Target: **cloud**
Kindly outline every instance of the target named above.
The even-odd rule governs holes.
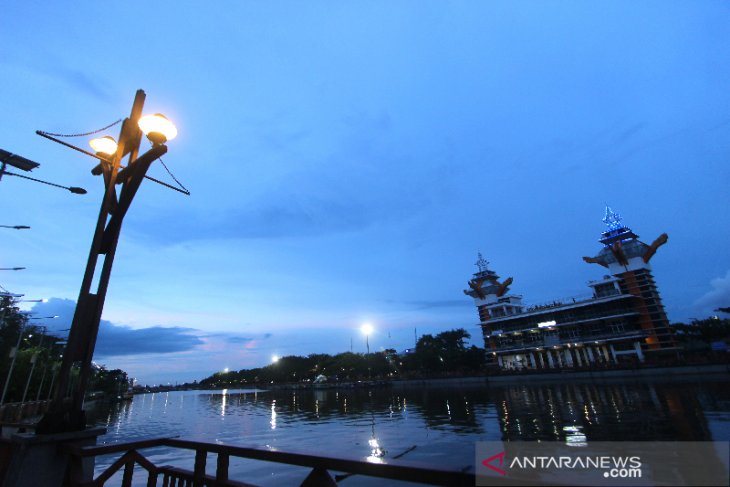
[[[114,357],[160,354],[169,354],[192,351],[207,352],[226,352],[232,350],[249,350],[257,348],[261,341],[271,338],[272,333],[265,333],[259,336],[240,335],[233,333],[210,333],[194,328],[174,326],[170,327],[154,326],[142,328],[134,328],[113,323],[107,320],[101,320],[99,333],[94,354],[95,359]],[[76,304],[74,300],[53,298],[45,303],[37,303],[32,309],[33,316],[39,318],[31,323],[38,325],[46,326],[50,335],[67,336],[73,317]],[[59,316],[53,319],[46,317]]]
[[[103,320],[101,324],[99,335],[95,350],[95,356],[106,357],[123,355],[160,354],[186,351],[191,350],[204,343],[202,339],[194,334],[196,330],[190,328],[176,327],[163,327],[157,326],[139,329],[133,329],[113,324],[107,321]]]
[[[271,333],[267,333],[263,334],[260,338],[247,336],[243,336],[237,335],[230,333],[217,333],[213,334],[206,334],[200,338],[207,339],[220,339],[230,344],[248,344],[255,341],[260,340],[264,340],[269,338],[273,335]]]
[[[710,282],[712,289],[695,301],[694,305],[703,311],[707,312],[711,312],[715,309],[721,307],[726,307],[730,306],[730,270],[728,270],[725,276],[712,279]]]
[[[195,329],[182,327],[169,327],[153,326],[145,328],[134,329],[126,326],[115,324],[107,320],[101,320],[95,351],[96,358],[129,355],[152,354],[161,354],[179,352],[192,350],[204,343],[199,331]],[[47,327],[49,334],[66,336],[71,325],[76,304],[74,300],[53,298],[47,302],[36,304],[32,310],[33,316],[41,318],[32,322]],[[59,317],[54,319],[45,318],[54,315]]]
[[[58,67],[50,72],[69,85],[75,88],[79,91],[95,97],[101,100],[106,101],[111,98],[109,90],[104,85],[100,79],[89,76],[86,72],[68,67]]]

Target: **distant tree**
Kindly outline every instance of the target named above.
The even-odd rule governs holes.
[[[485,364],[484,350],[473,345],[467,348],[466,342],[471,336],[466,330],[460,328],[443,332],[436,335],[426,334],[419,338],[414,352],[401,357],[400,361],[403,365],[403,371],[407,373],[428,374],[453,373],[470,373],[479,372]]]
[[[54,365],[59,362],[62,351],[62,346],[58,344],[56,338],[45,334],[45,328],[30,324],[27,313],[21,312],[16,299],[8,296],[0,296],[0,380],[2,384],[0,388],[4,388],[6,379],[12,363],[12,355],[16,356],[5,399],[6,402],[21,401],[27,385],[26,400],[31,400],[48,397],[48,389],[50,385],[50,378],[54,371]]]
[[[113,398],[125,392],[129,387],[129,381],[127,373],[120,369],[107,370],[104,365],[99,368],[95,369],[91,377],[89,391],[102,392],[106,398]]]
[[[678,323],[673,324],[672,327],[675,331],[675,335],[679,341],[699,340],[708,343],[716,341],[726,340],[730,338],[730,319],[723,319],[715,317],[711,317],[700,320],[693,320],[690,324]]]
[[[402,374],[441,374],[445,372],[471,373],[481,371],[485,361],[484,350],[476,346],[466,347],[466,341],[471,337],[465,329],[455,329],[440,333],[435,336],[428,334],[423,336],[418,340],[415,352],[402,356],[392,349],[366,354],[344,352],[333,356],[326,354],[311,354],[306,357],[296,356],[281,357],[277,362],[261,368],[245,369],[235,372],[218,372],[200,381],[199,387],[221,388],[260,384],[301,382],[313,381],[318,375],[324,375],[330,380],[348,381],[384,378]]]

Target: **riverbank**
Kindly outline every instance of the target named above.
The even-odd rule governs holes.
[[[559,383],[567,381],[574,382],[609,382],[617,380],[667,380],[665,381],[707,379],[730,380],[730,364],[708,364],[706,365],[688,365],[678,366],[648,367],[632,369],[588,370],[582,371],[566,370],[544,373],[522,372],[485,376],[459,377],[412,379],[396,380],[390,381],[394,387],[453,385],[509,385],[525,383]]]

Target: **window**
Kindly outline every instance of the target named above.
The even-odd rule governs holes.
[[[609,328],[610,332],[614,334],[623,333],[625,330],[624,324],[620,322],[614,322],[609,325]]]
[[[578,329],[576,328],[570,328],[564,331],[564,337],[568,339],[573,339],[578,338],[580,337],[580,333]]]

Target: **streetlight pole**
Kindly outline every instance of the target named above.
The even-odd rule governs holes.
[[[374,331],[372,326],[368,323],[365,324],[361,326],[361,332],[365,335],[366,339],[366,341],[367,353],[370,354],[369,345],[369,335]]]
[[[18,339],[15,348],[11,351],[12,355],[12,359],[11,363],[6,379],[2,394],[0,398],[0,405],[4,404],[5,399],[14,367],[19,350],[20,344],[25,328],[25,323],[23,322],[20,329]]]
[[[27,396],[27,394],[31,381],[33,375],[34,369],[36,365],[39,353],[37,350],[32,356],[30,360],[31,360],[31,367],[21,401],[21,403],[24,403]],[[47,327],[44,326],[39,343],[39,350],[42,346],[43,340]]]
[[[141,117],[145,98],[145,91],[137,90],[130,116],[123,122],[118,143],[111,149],[102,149],[92,145],[97,151],[96,155],[80,150],[102,161],[91,172],[95,175],[103,175],[105,190],[73,319],[50,410],[40,422],[36,431],[42,434],[84,430],[86,426],[83,402],[91,370],[91,363],[122,223],[136,193],[151,164],[167,152],[166,141],[175,137],[177,131],[171,123],[162,117],[168,125],[150,129],[143,126],[147,117]],[[79,364],[80,370],[78,379],[70,392],[71,402],[70,406],[66,404],[67,391],[71,384],[71,372],[74,364]],[[154,145],[150,150],[138,157],[143,130]],[[103,255],[103,262],[96,291],[92,292],[92,283],[99,259]],[[121,170],[120,161],[129,154],[128,165]],[[64,145],[71,145],[57,140],[42,132],[36,133]],[[118,196],[115,188],[118,184],[122,185]]]

